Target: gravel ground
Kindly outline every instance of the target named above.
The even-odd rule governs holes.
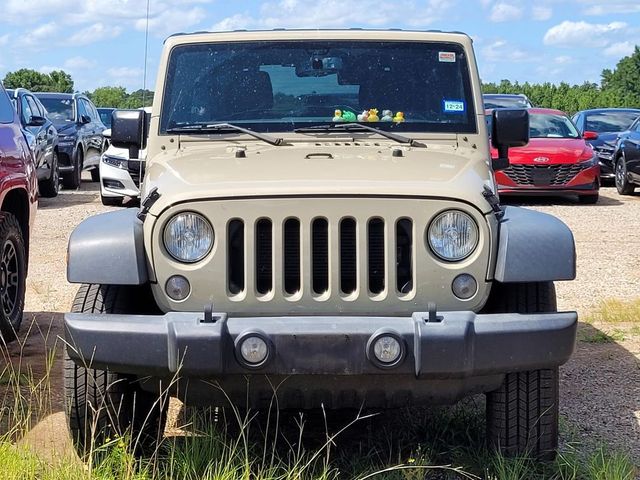
[[[559,308],[567,310],[577,309],[583,317],[603,299],[617,298],[626,299],[640,297],[640,271],[637,267],[637,253],[640,249],[640,196],[620,197],[612,187],[601,190],[601,200],[597,205],[584,206],[565,199],[526,200],[518,203],[558,216],[570,226],[575,236],[578,255],[578,277],[576,281],[559,283],[557,287]],[[637,324],[631,332],[631,325],[615,325],[626,332],[625,339],[617,343],[589,343],[581,341],[571,361],[561,369],[563,429],[574,431],[577,439],[589,442],[603,440],[609,445],[629,451],[633,458],[640,459],[640,342]],[[56,199],[42,199],[31,241],[31,253],[23,334],[28,338],[22,345],[22,353],[36,373],[44,371],[42,339],[45,335],[51,346],[60,332],[61,315],[53,313],[68,311],[77,287],[65,282],[65,254],[68,237],[73,228],[86,217],[111,209],[101,206],[97,184],[84,182],[79,191],[63,191]],[[59,444],[66,431],[62,415],[54,414],[39,429],[32,442],[41,445],[45,436],[50,445]],[[601,330],[609,331],[613,326],[581,323],[581,335],[591,336]],[[52,386],[54,411],[60,411],[62,384]],[[51,378],[61,380],[61,369],[58,361]],[[19,347],[14,344],[12,356],[17,357]]]

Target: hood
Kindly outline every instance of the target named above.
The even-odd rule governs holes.
[[[484,185],[494,185],[487,156],[473,148],[431,144],[427,147],[412,147],[381,142],[343,142],[299,142],[279,147],[262,144],[250,144],[246,148],[229,146],[229,142],[199,142],[183,143],[177,152],[163,152],[153,158],[149,165],[145,179],[145,191],[156,186],[161,196],[150,212],[155,215],[171,204],[198,199],[229,197],[321,195],[404,196],[434,196],[463,200],[488,213],[490,207],[482,195]],[[244,158],[235,153],[244,149]]]
[[[623,132],[602,132],[598,134],[598,139],[586,141],[592,146],[597,147],[607,143],[611,144],[616,142],[618,138]]]
[[[580,157],[593,156],[592,148],[581,138],[576,139],[564,138],[531,138],[527,146],[509,149],[509,159],[511,164],[568,164],[589,159]],[[497,151],[492,149],[492,154],[497,157]],[[535,159],[549,159],[542,161]]]
[[[77,127],[75,123],[65,122],[53,122],[56,129],[59,135],[75,135],[77,131]]]

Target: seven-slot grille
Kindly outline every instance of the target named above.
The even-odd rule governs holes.
[[[414,254],[413,223],[411,219],[401,217],[392,222],[375,216],[362,221],[349,217],[344,217],[331,226],[326,218],[316,218],[306,224],[295,218],[289,218],[275,225],[271,219],[261,218],[253,225],[253,238],[248,238],[245,222],[240,219],[234,219],[227,223],[227,290],[232,297],[248,290],[261,297],[270,294],[274,288],[274,276],[281,276],[284,296],[294,296],[304,288],[320,297],[331,289],[338,289],[341,295],[349,296],[358,290],[367,291],[374,296],[386,291],[401,296],[411,293],[413,286],[412,258]],[[303,257],[307,248],[303,246],[305,229],[308,229],[310,266],[310,285],[303,285]],[[365,268],[367,285],[358,285],[359,271]],[[245,269],[251,269],[255,285],[248,285],[246,281]],[[253,265],[246,261],[245,256],[248,248],[253,249]],[[280,265],[275,265],[275,248],[282,252],[282,261]],[[338,280],[332,285],[331,265],[336,265],[339,271],[333,278]],[[386,271],[392,264],[393,272]],[[333,261],[332,255],[337,255],[337,261]],[[388,285],[389,279],[393,279],[393,285]],[[389,259],[390,252],[395,258]]]
[[[589,168],[589,165],[573,164],[536,165],[511,164],[508,168],[502,171],[512,180],[519,185],[533,185],[540,186],[544,185],[557,186],[565,185],[584,169]]]

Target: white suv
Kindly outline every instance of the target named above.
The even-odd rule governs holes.
[[[103,205],[114,206],[121,206],[125,197],[138,198],[140,194],[139,188],[144,176],[146,154],[146,150],[141,150],[138,159],[130,159],[128,150],[110,145],[101,157],[99,166],[100,174],[101,192],[100,192]],[[145,107],[144,110],[149,116],[151,112],[151,107]],[[111,131],[110,129],[104,132],[106,136],[110,137]]]

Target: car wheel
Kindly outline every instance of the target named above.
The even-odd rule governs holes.
[[[103,196],[101,193],[101,201],[103,205],[108,206],[122,206],[123,204],[123,197],[111,197]]]
[[[63,180],[63,184],[64,188],[69,189],[78,189],[81,183],[81,178],[83,158],[82,150],[78,149],[72,163],[73,163],[73,170],[67,174],[64,175]]]
[[[58,157],[57,152],[54,151],[51,164],[51,172],[49,178],[44,180],[39,183],[39,192],[43,197],[52,198],[57,196],[59,192],[60,184],[59,170],[58,161]]]
[[[559,393],[558,368],[519,372],[506,374],[500,389],[486,394],[487,439],[489,444],[506,456],[527,455],[540,459],[554,459],[558,445]],[[552,282],[513,284],[502,284],[495,282],[485,312],[490,313],[536,313],[557,311],[555,289]]]
[[[26,250],[21,228],[15,216],[6,212],[0,212],[0,334],[3,343],[14,339],[22,321],[26,284]]]
[[[96,167],[90,171],[91,177],[92,182],[99,182],[100,180],[100,173],[99,168]]]
[[[617,161],[615,165],[615,183],[617,190],[620,195],[629,195],[633,193],[635,188],[633,184],[628,181],[627,174],[626,162],[623,154]]]
[[[112,438],[129,433],[135,453],[142,454],[154,451],[163,434],[166,418],[168,399],[160,395],[147,392],[140,387],[137,378],[105,370],[92,369],[88,366],[78,365],[69,355],[69,350],[74,348],[72,342],[65,348],[64,369],[64,383],[66,414],[69,427],[78,454],[83,458],[95,451],[108,438]],[[104,314],[117,313],[155,313],[154,306],[145,310],[144,305],[151,305],[150,291],[142,291],[140,287],[87,284],[83,284],[76,295],[71,312]]]
[[[595,204],[598,202],[599,198],[599,194],[596,194],[592,195],[581,195],[577,198],[581,204]]]

